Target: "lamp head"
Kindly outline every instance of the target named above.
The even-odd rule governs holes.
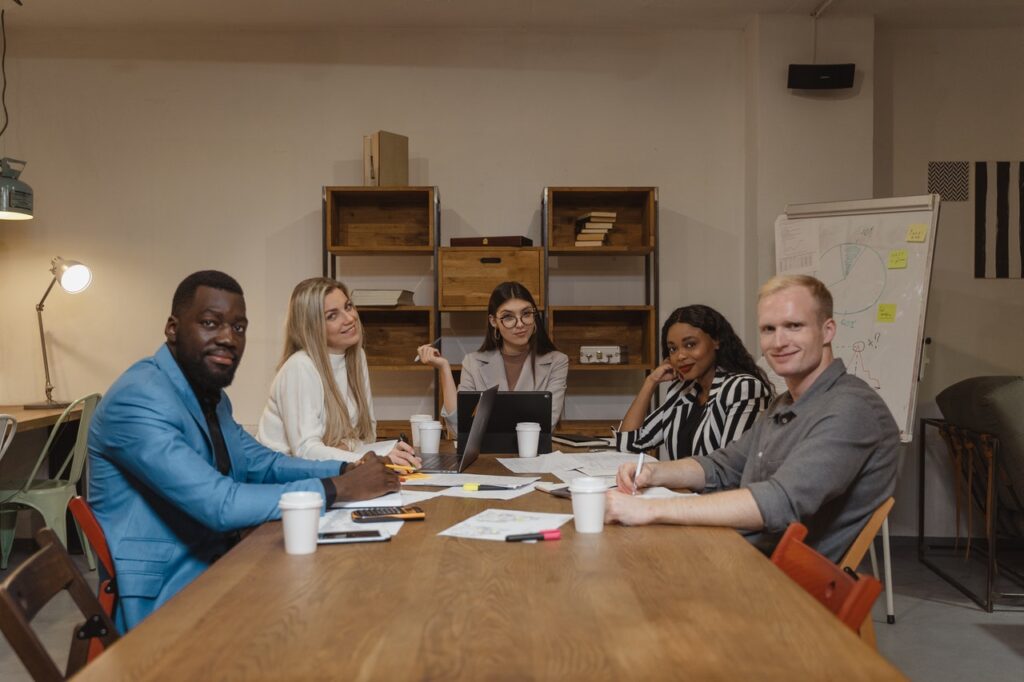
[[[55,257],[52,262],[51,272],[65,291],[72,294],[79,293],[87,288],[91,283],[92,276],[89,268],[79,262]]]
[[[0,160],[0,220],[28,220],[33,218],[34,195],[31,186],[18,179],[27,162],[5,157]]]

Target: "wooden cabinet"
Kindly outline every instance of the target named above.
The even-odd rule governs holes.
[[[565,419],[559,428],[571,433],[607,434],[609,425],[617,425],[636,392],[637,382],[659,363],[658,260],[657,188],[651,187],[547,187],[544,192],[542,207],[542,231],[547,269],[549,330],[555,345],[570,358],[570,374],[566,408],[566,415],[578,414],[580,409],[569,409],[574,395],[602,395],[610,403],[605,414],[586,414],[583,419]],[[613,226],[600,246],[575,247],[578,220],[595,212],[615,215]],[[608,259],[634,259],[640,282],[632,299],[622,300]],[[620,345],[625,351],[622,364],[580,364],[580,347]],[[588,286],[580,286],[569,276],[570,296],[561,296],[556,281],[567,278],[558,276],[560,268],[570,272],[580,269],[580,259],[587,259]],[[588,288],[600,289],[601,274],[606,274],[620,298],[610,305],[601,294],[590,298]],[[567,297],[572,304],[562,305]]]
[[[457,311],[486,310],[491,293],[496,285],[506,281],[518,281],[525,285],[534,296],[539,307],[545,307],[544,284],[544,249],[539,247],[445,247],[440,249],[438,276],[439,308],[443,311]]]

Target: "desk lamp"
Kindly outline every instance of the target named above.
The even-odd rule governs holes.
[[[92,274],[88,267],[76,261],[68,260],[57,257],[53,259],[50,271],[54,276],[36,307],[46,382],[45,386],[46,402],[24,405],[25,409],[50,409],[67,407],[69,403],[54,401],[52,397],[53,387],[50,378],[42,315],[44,308],[44,302],[55,284],[59,283],[62,289],[72,294],[76,294],[86,289],[91,284]]]

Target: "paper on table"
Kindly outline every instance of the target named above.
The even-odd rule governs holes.
[[[557,451],[539,456],[535,458],[497,458],[500,462],[513,473],[555,473],[587,466],[617,467],[623,462],[636,462],[635,454],[617,452],[612,450],[597,451],[582,453],[564,453]],[[652,462],[657,461],[653,457],[646,455],[645,462]]]
[[[566,483],[570,483],[576,478],[582,477],[588,475],[576,470],[571,470],[567,471],[557,471],[553,474],[562,481]],[[599,476],[598,478],[604,479],[609,487],[614,487],[615,483],[615,476]]]
[[[545,530],[557,529],[572,518],[572,514],[560,514],[493,509],[487,509],[439,533],[438,535],[486,540],[504,541],[506,536],[514,534],[536,533]]]
[[[364,523],[357,523],[351,520],[351,509],[338,509],[325,513],[319,520],[319,533],[355,531],[373,529],[392,536],[397,535],[405,522],[399,521]]]
[[[380,456],[384,456],[396,447],[398,441],[394,439],[365,444],[353,451],[358,455],[357,460],[368,452],[372,451]]]
[[[404,504],[408,504],[403,497],[402,492],[400,491],[366,500],[354,501],[343,500],[335,502],[331,507],[335,509],[344,508],[348,509],[389,506],[401,506]]]
[[[466,483],[476,483],[482,485],[523,485],[537,481],[540,477],[526,477],[462,474],[439,473],[441,474],[429,474],[426,478],[413,480],[405,482],[404,486],[439,486],[443,487],[460,486]]]
[[[697,495],[691,492],[687,493],[678,492],[662,487],[652,487],[644,489],[638,493],[639,496],[650,499],[665,499],[677,497]]]
[[[443,491],[431,490],[415,490],[403,489],[402,494],[402,498],[405,505],[412,505],[432,498],[441,495]]]
[[[440,495],[450,497],[460,497],[482,499],[511,500],[534,491],[535,484],[530,484],[522,487],[508,490],[483,490],[471,491],[463,489],[462,486],[452,487],[440,492]]]

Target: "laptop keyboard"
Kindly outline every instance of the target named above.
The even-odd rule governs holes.
[[[457,455],[445,454],[420,454],[422,464],[421,469],[449,471],[457,472],[461,458]]]

